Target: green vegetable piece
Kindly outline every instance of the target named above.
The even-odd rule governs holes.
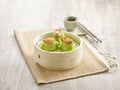
[[[59,37],[57,38],[56,39],[56,40],[58,43],[57,47],[60,48],[61,46],[61,38]]]
[[[41,48],[42,50],[43,46],[43,42],[41,41],[37,44],[39,44],[39,48]]]

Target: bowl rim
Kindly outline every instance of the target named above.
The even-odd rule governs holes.
[[[82,47],[82,42],[83,44],[82,38],[81,38],[75,34],[65,31],[61,31],[64,33],[71,34],[78,38],[79,38],[80,42],[80,45],[76,48],[72,50],[63,52],[59,52],[49,51],[44,50],[38,47],[36,43],[37,43],[37,39],[41,37],[39,36],[44,36],[42,35],[53,33],[53,31],[49,31],[51,32],[46,32],[38,35],[34,38],[33,42],[34,46],[35,47],[39,50],[46,53],[57,54],[61,54],[70,53],[75,51]]]

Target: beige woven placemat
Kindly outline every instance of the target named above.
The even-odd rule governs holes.
[[[16,31],[14,32],[16,40],[17,40],[18,44],[23,55],[27,64],[28,65],[31,72],[33,76],[37,83],[48,83],[57,81],[64,80],[68,79],[73,78],[84,76],[98,73],[107,71],[108,69],[105,64],[103,64],[99,58],[96,58],[95,54],[91,53],[91,51],[90,50],[84,42],[83,47],[83,56],[82,60],[79,65],[80,66],[75,67],[74,69],[63,71],[54,71],[45,69],[38,64],[34,58],[34,54],[33,39],[39,34],[43,33],[44,32],[51,31],[53,30],[54,32],[54,29],[42,29],[44,30],[39,30],[27,32]]]

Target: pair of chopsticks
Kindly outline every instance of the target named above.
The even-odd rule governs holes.
[[[101,40],[95,35],[91,32],[84,26],[79,22],[78,21],[78,26],[85,32],[84,35],[86,34],[87,35],[93,39],[96,43],[101,43],[103,41]]]

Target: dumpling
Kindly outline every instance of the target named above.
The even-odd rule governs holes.
[[[49,51],[54,51],[58,49],[57,47],[58,43],[53,37],[47,37],[49,38],[45,38],[40,44],[39,47],[42,49]]]
[[[74,49],[75,47],[75,45],[73,39],[72,39],[68,37],[63,37],[61,41],[61,48],[59,48],[63,51],[69,51]]]
[[[54,33],[54,38],[55,36],[57,43],[58,41],[58,48],[62,47],[61,46],[61,38],[64,37],[64,33],[59,29],[57,29]]]

